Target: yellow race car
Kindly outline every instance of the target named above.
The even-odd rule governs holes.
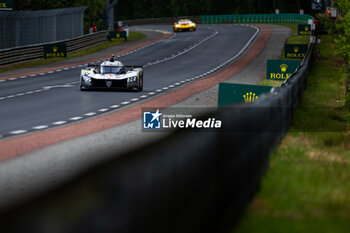
[[[175,22],[173,26],[174,32],[189,31],[196,31],[196,23],[195,23],[188,19],[180,19],[179,21]]]

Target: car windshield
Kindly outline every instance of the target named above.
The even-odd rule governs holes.
[[[121,74],[122,68],[122,66],[102,66],[101,69],[101,73],[104,74]]]
[[[181,24],[189,24],[192,23],[188,20],[179,20],[178,23]]]

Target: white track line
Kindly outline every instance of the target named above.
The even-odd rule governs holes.
[[[259,28],[252,26],[248,26],[257,29],[255,33],[239,53],[234,56],[221,64],[210,70],[200,75],[177,82],[175,84],[164,87],[148,93],[137,98],[130,99],[129,101],[125,101],[120,104],[122,105],[126,105],[139,100],[140,99],[149,97],[168,89],[173,87],[178,86],[184,83],[192,81],[196,79],[201,78],[214,72],[220,69],[231,62],[237,58],[245,51],[260,32]],[[215,36],[218,33],[215,29],[215,33],[203,40],[198,43],[189,49],[179,53],[178,55],[172,55],[172,57],[165,59],[170,60],[191,50],[203,43],[207,40]],[[20,93],[15,96],[21,96],[27,94],[31,94],[40,92],[49,89],[39,89],[41,90],[29,91],[25,93]],[[27,130],[17,130],[16,131],[12,131],[9,133],[13,135],[22,134],[28,132]],[[31,129],[38,130],[48,128],[50,126],[43,125],[41,126],[36,126]],[[51,124],[52,125],[61,125],[67,123],[67,121],[58,121]],[[72,117],[68,119],[70,120],[76,121],[82,119],[85,117],[76,116],[78,117]],[[83,115],[88,117],[98,114],[95,112],[90,112]],[[98,109],[97,112],[101,113],[105,112],[109,110],[108,108]],[[120,107],[120,105],[111,105],[110,108],[116,108]],[[0,97],[0,100],[7,98],[12,98],[13,96],[6,97]],[[151,44],[152,45],[161,42],[159,41]],[[156,62],[162,62],[166,60],[164,59]],[[80,83],[78,82],[72,82],[68,84]],[[52,73],[55,71],[51,71],[47,73]],[[23,79],[28,76],[22,76]],[[84,65],[80,65],[77,67],[81,67]],[[150,46],[141,47],[146,48]],[[1,134],[0,138],[3,137]],[[59,70],[55,72],[62,71]]]

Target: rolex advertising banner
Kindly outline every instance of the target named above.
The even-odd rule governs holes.
[[[308,45],[306,44],[286,44],[285,47],[285,58],[299,59],[303,59],[305,56],[308,49]]]
[[[267,75],[266,79],[275,80],[285,80],[289,78],[290,75],[294,73],[299,66],[300,66],[301,62],[300,60],[268,60],[267,63]]]
[[[311,25],[305,24],[299,24],[298,27],[298,35],[305,35],[310,36],[311,34]]]
[[[119,40],[123,41],[127,41],[127,35],[126,31],[110,31],[109,33],[109,37],[111,41]]]
[[[45,44],[44,47],[44,58],[52,58],[67,57],[67,53],[66,44],[64,43],[56,43],[54,44]]]
[[[250,103],[254,101],[260,97],[258,96],[264,93],[270,92],[272,88],[271,86],[264,86],[240,84],[224,83],[219,83],[218,105],[218,107],[228,106],[229,105],[237,103]]]
[[[12,10],[12,0],[0,0],[0,10]]]

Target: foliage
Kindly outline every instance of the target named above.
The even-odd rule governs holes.
[[[54,9],[71,7],[82,6],[88,6],[84,13],[84,27],[87,32],[89,28],[95,23],[99,29],[103,27],[103,20],[102,20],[104,12],[105,4],[105,0],[58,0],[60,1],[54,0],[13,0],[14,10],[39,10]]]
[[[346,118],[346,120],[349,126],[350,124],[350,93],[349,93],[346,95],[345,102]]]
[[[156,0],[119,0],[119,1],[116,7],[115,18],[119,20],[143,18],[153,18],[190,15],[219,14],[228,14],[263,13],[274,13],[274,9],[279,8],[281,13],[298,13],[300,9],[304,9],[306,14],[311,12],[311,5],[309,0],[297,0],[293,1],[283,0],[266,0],[264,1],[250,0],[243,1],[239,0]],[[15,10],[34,10],[51,9],[78,6],[89,6],[85,13],[85,20],[87,24],[91,24],[94,20],[97,23],[102,20],[104,14],[105,0],[19,0],[14,0],[14,6]]]
[[[346,60],[349,60],[350,56],[350,1],[348,0],[338,0],[336,3],[337,8],[342,12],[343,16],[343,17],[337,20],[336,27],[337,31],[336,34],[336,38],[334,41],[339,54],[342,57]]]
[[[349,113],[350,111],[350,94],[347,94],[347,95],[345,99],[345,108]]]
[[[306,13],[311,11],[310,9],[311,5],[309,0],[297,0],[292,2],[285,0],[281,1],[275,0],[268,0],[264,1],[250,0],[243,1],[239,0],[199,0],[195,1],[187,0],[135,0],[131,1],[127,0],[119,0],[117,7],[117,18],[122,20],[129,19],[144,18],[167,17],[176,16],[193,15],[216,14],[235,14],[258,13],[274,13],[274,8],[279,8],[281,13],[298,13],[300,9],[304,9]]]
[[[324,13],[320,13],[315,15],[315,19],[319,20],[319,25],[317,29],[317,34],[319,35],[323,34],[327,34],[331,35],[336,34],[337,30],[336,28],[336,24],[337,20],[329,19],[331,18],[326,17]]]
[[[348,93],[349,83],[350,82],[349,77],[349,70],[350,48],[350,0],[337,0],[335,4],[336,4],[337,9],[342,13],[342,17],[337,20],[336,27],[337,28],[336,37],[334,41],[336,47],[339,55],[345,60],[346,78],[346,93]]]

